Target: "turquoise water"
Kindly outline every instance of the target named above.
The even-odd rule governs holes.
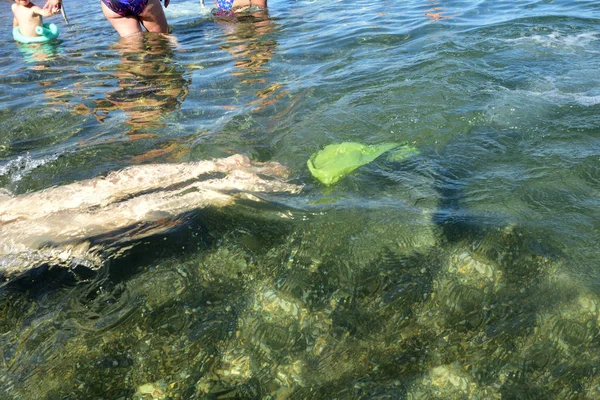
[[[32,280],[4,285],[0,290],[0,397],[10,399],[173,398],[360,399],[600,399],[600,227],[600,5],[593,1],[271,1],[268,18],[243,18],[236,23],[216,20],[195,1],[173,1],[166,13],[174,32],[172,39],[147,37],[141,46],[120,42],[95,3],[83,6],[64,0],[71,26],[53,17],[61,29],[60,42],[33,48],[12,43],[9,3],[3,4],[0,58],[0,188],[19,194],[94,177],[135,164],[195,161],[243,153],[258,161],[277,161],[291,168],[293,181],[306,184],[300,195],[272,196],[270,205],[245,204],[199,212],[183,230],[166,236],[88,276],[48,273]],[[375,144],[390,142],[409,143],[421,154],[401,163],[382,157],[327,189],[311,179],[305,160],[325,145],[347,141]]]

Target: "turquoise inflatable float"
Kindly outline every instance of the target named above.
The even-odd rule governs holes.
[[[18,27],[13,28],[13,39],[21,43],[38,43],[45,42],[56,39],[59,34],[58,26],[53,23],[44,23],[43,26],[36,27],[36,33],[40,36],[25,36],[21,34]]]

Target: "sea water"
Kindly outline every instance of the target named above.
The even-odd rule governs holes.
[[[600,398],[600,257],[598,252],[600,200],[600,5],[594,1],[387,1],[271,0],[268,15],[239,17],[237,21],[216,18],[197,1],[173,0],[165,12],[174,32],[169,38],[150,36],[134,45],[120,40],[95,3],[81,5],[64,0],[70,26],[53,16],[61,31],[59,41],[31,47],[12,42],[9,3],[3,4],[0,58],[0,187],[17,195],[100,175],[135,164],[195,161],[243,153],[258,161],[277,161],[291,168],[293,180],[306,186],[300,195],[270,197],[267,206],[241,204],[227,209],[200,211],[181,231],[155,239],[142,250],[108,264],[96,274],[48,272],[32,279],[5,284],[0,290],[0,396],[7,399],[332,398],[464,399],[468,398],[589,399]],[[347,141],[374,144],[397,142],[417,147],[419,154],[399,162],[384,156],[326,188],[310,177],[305,161],[324,146]]]

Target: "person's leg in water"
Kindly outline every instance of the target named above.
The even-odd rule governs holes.
[[[242,11],[251,7],[251,6],[255,6],[261,8],[267,8],[267,0],[216,0],[217,8],[221,11],[227,12],[228,11]]]
[[[169,33],[169,28],[163,8],[158,0],[147,0],[147,3],[140,13],[136,15],[126,10],[114,10],[108,7],[104,0],[101,3],[103,12],[105,16],[121,37],[125,37],[143,32],[142,25],[148,32],[161,33]],[[169,4],[169,0],[165,0],[165,7]]]
[[[267,8],[267,0],[234,0],[233,4],[233,8],[235,9],[240,8],[244,8],[254,6],[261,8]]]

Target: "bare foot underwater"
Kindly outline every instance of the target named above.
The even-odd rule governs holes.
[[[239,197],[260,201],[253,193],[299,193],[302,187],[284,181],[287,176],[287,169],[279,163],[257,163],[242,155],[234,155],[227,158],[196,162],[171,164],[153,164],[134,166],[99,177],[18,196],[0,194],[0,277],[6,280],[42,266],[64,266],[83,265],[92,269],[99,268],[105,259],[119,254],[136,240],[167,232],[183,222],[182,215],[206,207],[222,207],[230,205]]]

